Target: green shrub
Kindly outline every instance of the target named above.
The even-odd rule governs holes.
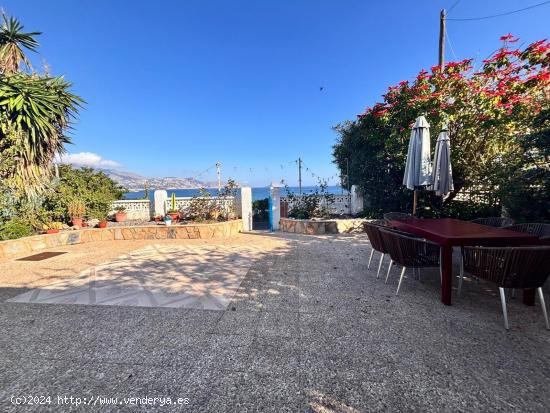
[[[4,240],[15,239],[31,235],[33,234],[33,228],[27,223],[15,218],[0,225],[0,240]]]
[[[261,220],[264,221],[268,219],[269,213],[269,202],[268,198],[264,198],[264,199],[255,200],[252,205],[253,211],[253,218],[257,220]]]
[[[125,191],[122,187],[115,182],[104,173],[96,171],[91,168],[74,168],[69,165],[60,165],[59,170],[60,178],[55,180],[50,191],[46,193],[43,204],[44,208],[50,213],[50,219],[56,221],[67,221],[71,218],[68,213],[68,207],[72,200],[78,199],[86,205],[86,218],[104,219],[110,211],[112,202],[121,198]]]
[[[293,204],[289,211],[288,216],[292,218],[299,219],[324,218],[330,218],[330,206],[334,201],[334,196],[327,191],[328,184],[320,180],[318,185],[313,192],[299,196],[295,195],[288,186],[285,187],[289,201]]]

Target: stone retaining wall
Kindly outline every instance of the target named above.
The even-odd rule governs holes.
[[[0,259],[28,255],[38,252],[43,249],[67,245],[101,241],[110,240],[173,239],[199,239],[222,238],[230,237],[242,231],[243,227],[242,219],[209,224],[173,225],[175,226],[155,225],[124,227],[116,227],[101,229],[84,229],[72,231],[64,231],[54,234],[45,234],[0,242]]]
[[[340,233],[359,232],[363,232],[363,223],[367,219],[344,219],[322,220],[302,220],[286,218],[280,218],[280,230],[284,232],[296,233],[312,235],[333,234]]]

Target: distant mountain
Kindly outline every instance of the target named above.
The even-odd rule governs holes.
[[[162,178],[156,177],[145,177],[135,173],[124,171],[108,169],[100,169],[112,179],[130,191],[139,191],[144,189],[146,182],[149,189],[179,189],[198,188],[203,187],[207,188],[212,187],[216,187],[218,183],[206,181],[200,181],[194,178],[166,177]]]

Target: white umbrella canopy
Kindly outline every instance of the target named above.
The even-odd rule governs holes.
[[[435,191],[437,195],[444,197],[450,192],[454,190],[452,174],[451,159],[450,141],[447,124],[444,126],[438,137],[435,149],[433,165],[433,174],[432,178],[433,184],[430,189]]]
[[[419,116],[414,125],[411,134],[405,168],[403,183],[408,189],[414,190],[413,210],[413,214],[416,214],[417,194],[417,188],[421,186],[428,186],[432,184],[432,166],[430,150],[430,126],[424,116]]]
[[[407,188],[413,190],[420,186],[427,186],[432,184],[432,166],[430,148],[430,126],[424,116],[419,116],[416,120],[411,133],[409,144],[404,176],[403,183]]]

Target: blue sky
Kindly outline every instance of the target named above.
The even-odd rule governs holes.
[[[437,1],[409,0],[379,2],[342,0],[254,0],[244,1],[168,0],[155,2],[142,0],[58,0],[50,2],[39,0],[0,0],[3,10],[21,20],[27,30],[42,30],[40,55],[32,57],[38,67],[46,60],[53,74],[64,75],[74,83],[74,91],[88,101],[75,127],[69,152],[89,163],[110,166],[116,163],[123,169],[149,176],[193,176],[220,160],[224,177],[230,176],[252,185],[267,185],[273,180],[284,178],[293,185],[297,179],[296,164],[291,162],[301,156],[310,170],[304,172],[305,184],[314,183],[310,171],[325,178],[338,173],[332,162],[331,149],[336,137],[330,127],[354,116],[378,100],[387,87],[437,63],[438,20],[440,8],[449,8],[456,0]],[[509,31],[528,43],[549,36],[550,4],[510,16],[471,22],[447,22],[452,49],[447,43],[447,61],[469,57],[484,59],[499,46],[499,37]],[[449,17],[476,17],[505,12],[541,2],[504,0],[496,1],[460,0]],[[212,169],[201,178],[214,179]]]

